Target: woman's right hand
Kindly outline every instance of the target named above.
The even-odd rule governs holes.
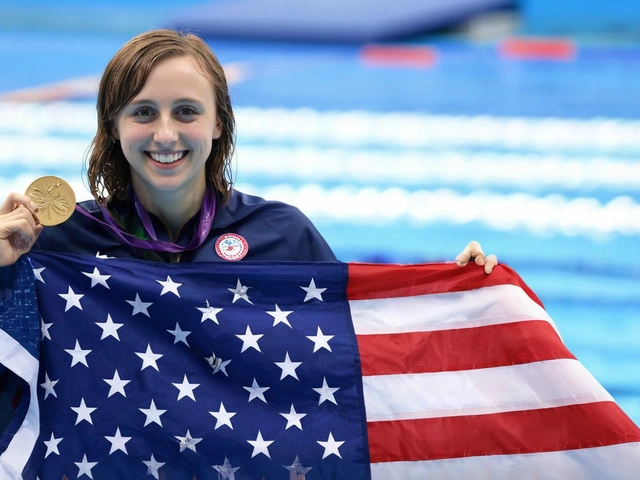
[[[38,222],[35,216],[38,210],[37,205],[26,195],[15,193],[10,193],[4,202],[0,207],[0,267],[10,265],[16,262],[19,257],[30,250],[44,227]]]

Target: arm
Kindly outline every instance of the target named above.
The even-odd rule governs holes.
[[[34,216],[37,212],[37,206],[28,196],[11,192],[0,207],[0,267],[13,264],[21,255],[29,251],[37,239],[43,228]]]

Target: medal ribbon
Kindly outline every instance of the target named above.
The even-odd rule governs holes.
[[[106,223],[94,217],[77,205],[76,210],[107,228],[121,242],[132,247],[159,252],[177,253],[196,249],[205,241],[212,227],[217,203],[213,189],[208,188],[205,193],[198,223],[194,230],[194,235],[187,245],[183,246],[167,241],[158,240],[149,215],[134,193],[134,207],[144,227],[151,239],[140,238],[124,230],[114,219],[109,211],[104,205],[100,205]]]

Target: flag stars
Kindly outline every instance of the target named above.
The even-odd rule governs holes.
[[[298,456],[296,456],[294,461],[291,466],[284,466],[288,471],[292,472],[291,478],[303,478],[313,467],[304,467],[300,462]]]
[[[68,288],[68,293],[64,294],[57,294],[61,297],[66,300],[65,313],[69,310],[74,307],[78,308],[79,310],[83,310],[79,300],[85,295],[81,294],[76,294],[70,286]]]
[[[323,378],[323,383],[322,387],[318,388],[312,388],[320,395],[318,405],[322,404],[325,401],[329,401],[337,405],[334,395],[340,388],[333,388],[329,387],[326,381],[326,378]]]
[[[45,382],[39,385],[45,389],[44,399],[46,399],[50,394],[55,397],[57,398],[57,395],[54,389],[55,385],[59,382],[59,380],[55,380],[53,381],[49,379],[48,375],[49,374],[45,372]]]
[[[70,407],[77,415],[75,425],[77,425],[83,420],[93,425],[91,416],[92,412],[98,408],[89,407],[86,405],[84,400],[82,397],[79,407]]]
[[[153,398],[150,403],[150,408],[146,409],[141,408],[139,409],[146,417],[145,421],[144,426],[154,423],[162,427],[162,422],[160,418],[163,414],[167,412],[167,410],[158,409],[155,404]]]
[[[178,436],[174,437],[179,440],[180,453],[187,449],[191,450],[196,452],[196,448],[195,445],[202,441],[202,438],[195,438],[191,437],[190,431],[188,429],[184,437]]]
[[[86,454],[85,453],[81,462],[74,462],[76,466],[77,466],[79,470],[78,474],[78,478],[84,475],[86,475],[93,480],[93,478],[91,470],[96,466],[98,462],[88,462]]]
[[[338,448],[346,442],[342,441],[336,441],[330,431],[327,441],[317,441],[317,443],[321,445],[324,449],[324,451],[322,459],[324,459],[332,454],[342,458]]]
[[[110,290],[109,284],[108,286],[107,281],[112,275],[104,275],[100,273],[98,269],[94,267],[93,273],[85,272],[80,272],[91,279],[91,288],[93,288],[97,285],[101,285]]]
[[[137,356],[138,356],[143,360],[142,364],[141,371],[148,367],[151,367],[155,369],[159,372],[159,369],[157,365],[157,360],[161,358],[164,354],[155,354],[151,349],[150,345],[149,343],[145,352],[135,352]]]
[[[316,352],[322,348],[324,348],[330,352],[332,352],[331,348],[328,343],[335,335],[324,335],[320,327],[318,325],[317,330],[317,334],[314,336],[307,336],[307,338],[311,340],[314,344],[314,348],[313,352]]]
[[[274,318],[273,326],[274,327],[280,323],[283,323],[291,328],[292,327],[287,317],[294,311],[282,311],[279,306],[275,303],[275,311],[267,311],[265,312]]]
[[[134,316],[139,313],[143,314],[150,318],[150,314],[148,313],[148,309],[152,304],[152,302],[143,302],[140,297],[138,293],[136,293],[135,300],[125,300],[133,307],[132,316]]]
[[[180,293],[179,295],[178,289],[183,283],[177,283],[172,280],[168,275],[166,281],[156,280],[163,288],[160,294],[161,296],[167,293],[172,293],[176,296],[180,298]]]
[[[216,356],[213,351],[211,357],[205,357],[205,361],[206,360],[213,370],[214,374],[220,371],[226,376],[229,376],[226,370],[227,365],[231,364],[232,359],[224,361],[220,358]]]
[[[238,278],[236,288],[228,288],[229,291],[234,294],[232,302],[233,303],[240,299],[244,300],[250,304],[254,304],[248,299],[248,289],[252,287],[243,286]]]
[[[185,397],[188,397],[195,401],[195,397],[193,392],[200,384],[193,383],[189,383],[189,382],[185,373],[182,383],[172,383],[179,391],[177,398],[179,400]]]
[[[114,323],[110,315],[111,314],[107,314],[107,318],[106,322],[95,322],[102,330],[102,332],[100,340],[103,340],[110,336],[114,338],[120,342],[118,331],[124,324],[118,323]]]
[[[267,403],[263,393],[270,389],[270,387],[260,387],[254,377],[252,384],[250,387],[246,386],[242,387],[250,393],[250,395],[248,400],[250,403],[253,399],[258,398],[265,403]]]
[[[43,283],[46,283],[43,278],[42,276],[42,272],[47,268],[44,267],[40,267],[42,268],[34,268],[33,271],[36,281],[37,280]]]
[[[142,461],[147,467],[147,475],[151,475],[157,480],[159,480],[159,469],[164,466],[166,462],[159,462],[155,460],[153,453],[149,461]]]
[[[104,379],[105,382],[110,385],[110,390],[108,394],[108,398],[117,393],[121,394],[122,396],[126,398],[126,394],[124,388],[131,380],[124,380],[120,379],[119,375],[116,369],[114,375],[112,379]]]
[[[79,363],[81,363],[88,367],[86,356],[93,350],[82,350],[77,339],[76,341],[74,349],[65,349],[65,351],[72,356],[71,367]]]
[[[128,455],[126,447],[126,443],[133,437],[123,437],[120,432],[119,427],[116,430],[116,431],[114,436],[105,436],[105,439],[109,441],[111,444],[109,455],[110,455],[119,450],[123,452]]]
[[[258,344],[258,340],[264,335],[262,334],[253,334],[249,325],[246,326],[245,334],[236,334],[237,337],[241,339],[243,343],[241,353],[246,351],[249,348],[253,348],[259,352],[261,352],[260,348]]]
[[[188,341],[187,343],[186,337],[192,332],[190,331],[183,331],[177,322],[174,330],[167,330],[168,332],[174,336],[174,344],[181,342],[188,346],[189,346]]]
[[[296,369],[303,363],[301,362],[292,362],[289,356],[288,352],[286,352],[285,358],[283,362],[273,362],[282,369],[280,380],[282,380],[289,375],[299,381],[299,379],[296,373]]]
[[[51,335],[49,331],[49,328],[54,324],[52,323],[45,323],[43,318],[41,316],[41,327],[42,341],[46,338],[50,340],[51,340]]]
[[[227,412],[224,406],[223,402],[221,402],[220,407],[218,411],[208,411],[212,416],[216,418],[216,424],[213,430],[216,430],[222,426],[226,425],[233,430],[233,427],[231,422],[231,418],[236,415],[236,412]]]
[[[57,438],[55,438],[53,431],[49,440],[45,440],[44,443],[47,448],[46,452],[45,453],[45,458],[47,458],[51,453],[55,453],[56,455],[60,455],[59,448],[58,450],[58,445],[63,439],[63,437]]]
[[[235,472],[241,467],[232,467],[226,456],[225,456],[224,460],[223,465],[214,465],[212,466],[219,474],[222,480],[235,480]]]
[[[217,324],[220,324],[217,318],[217,314],[221,312],[224,309],[214,307],[209,304],[208,300],[205,299],[206,307],[195,307],[202,313],[201,324],[207,320],[211,320]]]
[[[252,458],[260,454],[263,454],[269,458],[271,458],[269,453],[268,448],[274,441],[270,441],[264,440],[260,430],[257,435],[256,440],[248,440],[248,443],[253,446],[253,451],[251,456]]]
[[[317,288],[314,279],[312,278],[308,287],[299,286],[307,293],[302,303],[315,299],[323,302],[322,293],[328,289],[324,288]]]
[[[303,430],[301,422],[301,419],[308,415],[305,413],[300,413],[296,412],[293,404],[291,404],[290,411],[289,413],[279,413],[287,420],[287,424],[285,430],[295,426],[301,430]]]

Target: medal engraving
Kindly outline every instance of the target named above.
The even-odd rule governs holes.
[[[37,179],[28,187],[26,193],[36,204],[39,210],[37,216],[38,220],[42,225],[49,226],[57,225],[65,221],[70,217],[74,210],[76,201],[74,192],[68,184],[63,180],[54,176],[46,176]]]

